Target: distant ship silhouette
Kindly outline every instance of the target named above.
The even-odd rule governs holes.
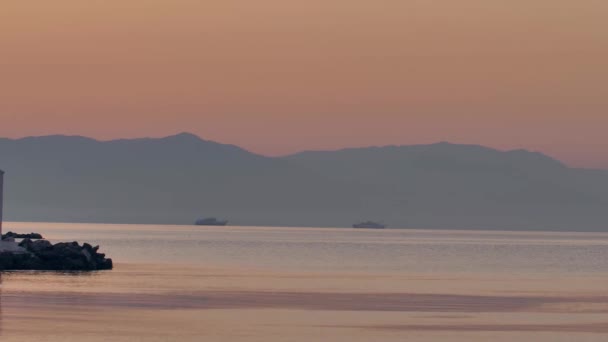
[[[211,217],[209,218],[203,218],[196,220],[195,225],[204,226],[225,226],[229,223],[228,222],[227,220],[219,220],[215,218]]]
[[[386,228],[386,225],[384,224],[379,223],[371,221],[367,221],[359,223],[353,225],[353,228],[361,228],[378,229],[382,229]]]

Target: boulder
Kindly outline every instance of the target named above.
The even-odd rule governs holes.
[[[113,265],[112,260],[105,257],[105,255],[97,252],[98,248],[86,243],[81,246],[78,242],[68,242],[58,243],[54,245],[46,240],[31,241],[28,237],[19,243],[19,247],[23,248],[24,252],[6,252],[0,253],[0,270],[47,270],[70,271],[84,271],[105,270],[112,269]]]
[[[2,238],[3,240],[7,238],[22,239],[43,239],[42,235],[38,233],[20,234],[9,231],[9,232],[3,235]]]

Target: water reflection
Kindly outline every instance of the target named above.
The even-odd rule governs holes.
[[[149,341],[249,341],[254,337],[264,336],[269,342],[290,339],[294,341],[403,341],[415,334],[427,341],[444,341],[448,335],[455,341],[486,341],[490,335],[497,340],[572,341],[581,333],[587,333],[585,341],[606,342],[605,314],[608,310],[605,285],[608,281],[608,234],[500,233],[473,232],[371,231],[270,228],[201,228],[152,226],[64,225],[38,224],[36,229],[53,242],[75,240],[99,244],[116,262],[115,270],[96,272],[6,272],[0,295],[0,342],[42,341],[57,342],[78,342],[86,335],[89,342],[142,340]],[[8,327],[2,332],[4,318]]]

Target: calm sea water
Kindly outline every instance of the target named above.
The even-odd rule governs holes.
[[[115,262],[115,271],[91,273],[4,272],[0,306],[0,337],[2,341],[75,341],[84,338],[93,341],[309,341],[313,340],[340,341],[511,341],[517,338],[538,341],[608,341],[608,233],[564,233],[278,228],[12,223],[7,228],[21,232],[40,232],[52,241],[77,241],[98,244]]]

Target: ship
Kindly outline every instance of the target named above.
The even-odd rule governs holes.
[[[366,221],[364,222],[358,223],[353,225],[353,228],[359,228],[378,229],[385,229],[387,225],[371,221]]]
[[[229,222],[225,220],[219,220],[215,218],[211,217],[209,218],[203,218],[196,220],[195,225],[202,226],[226,226]]]

